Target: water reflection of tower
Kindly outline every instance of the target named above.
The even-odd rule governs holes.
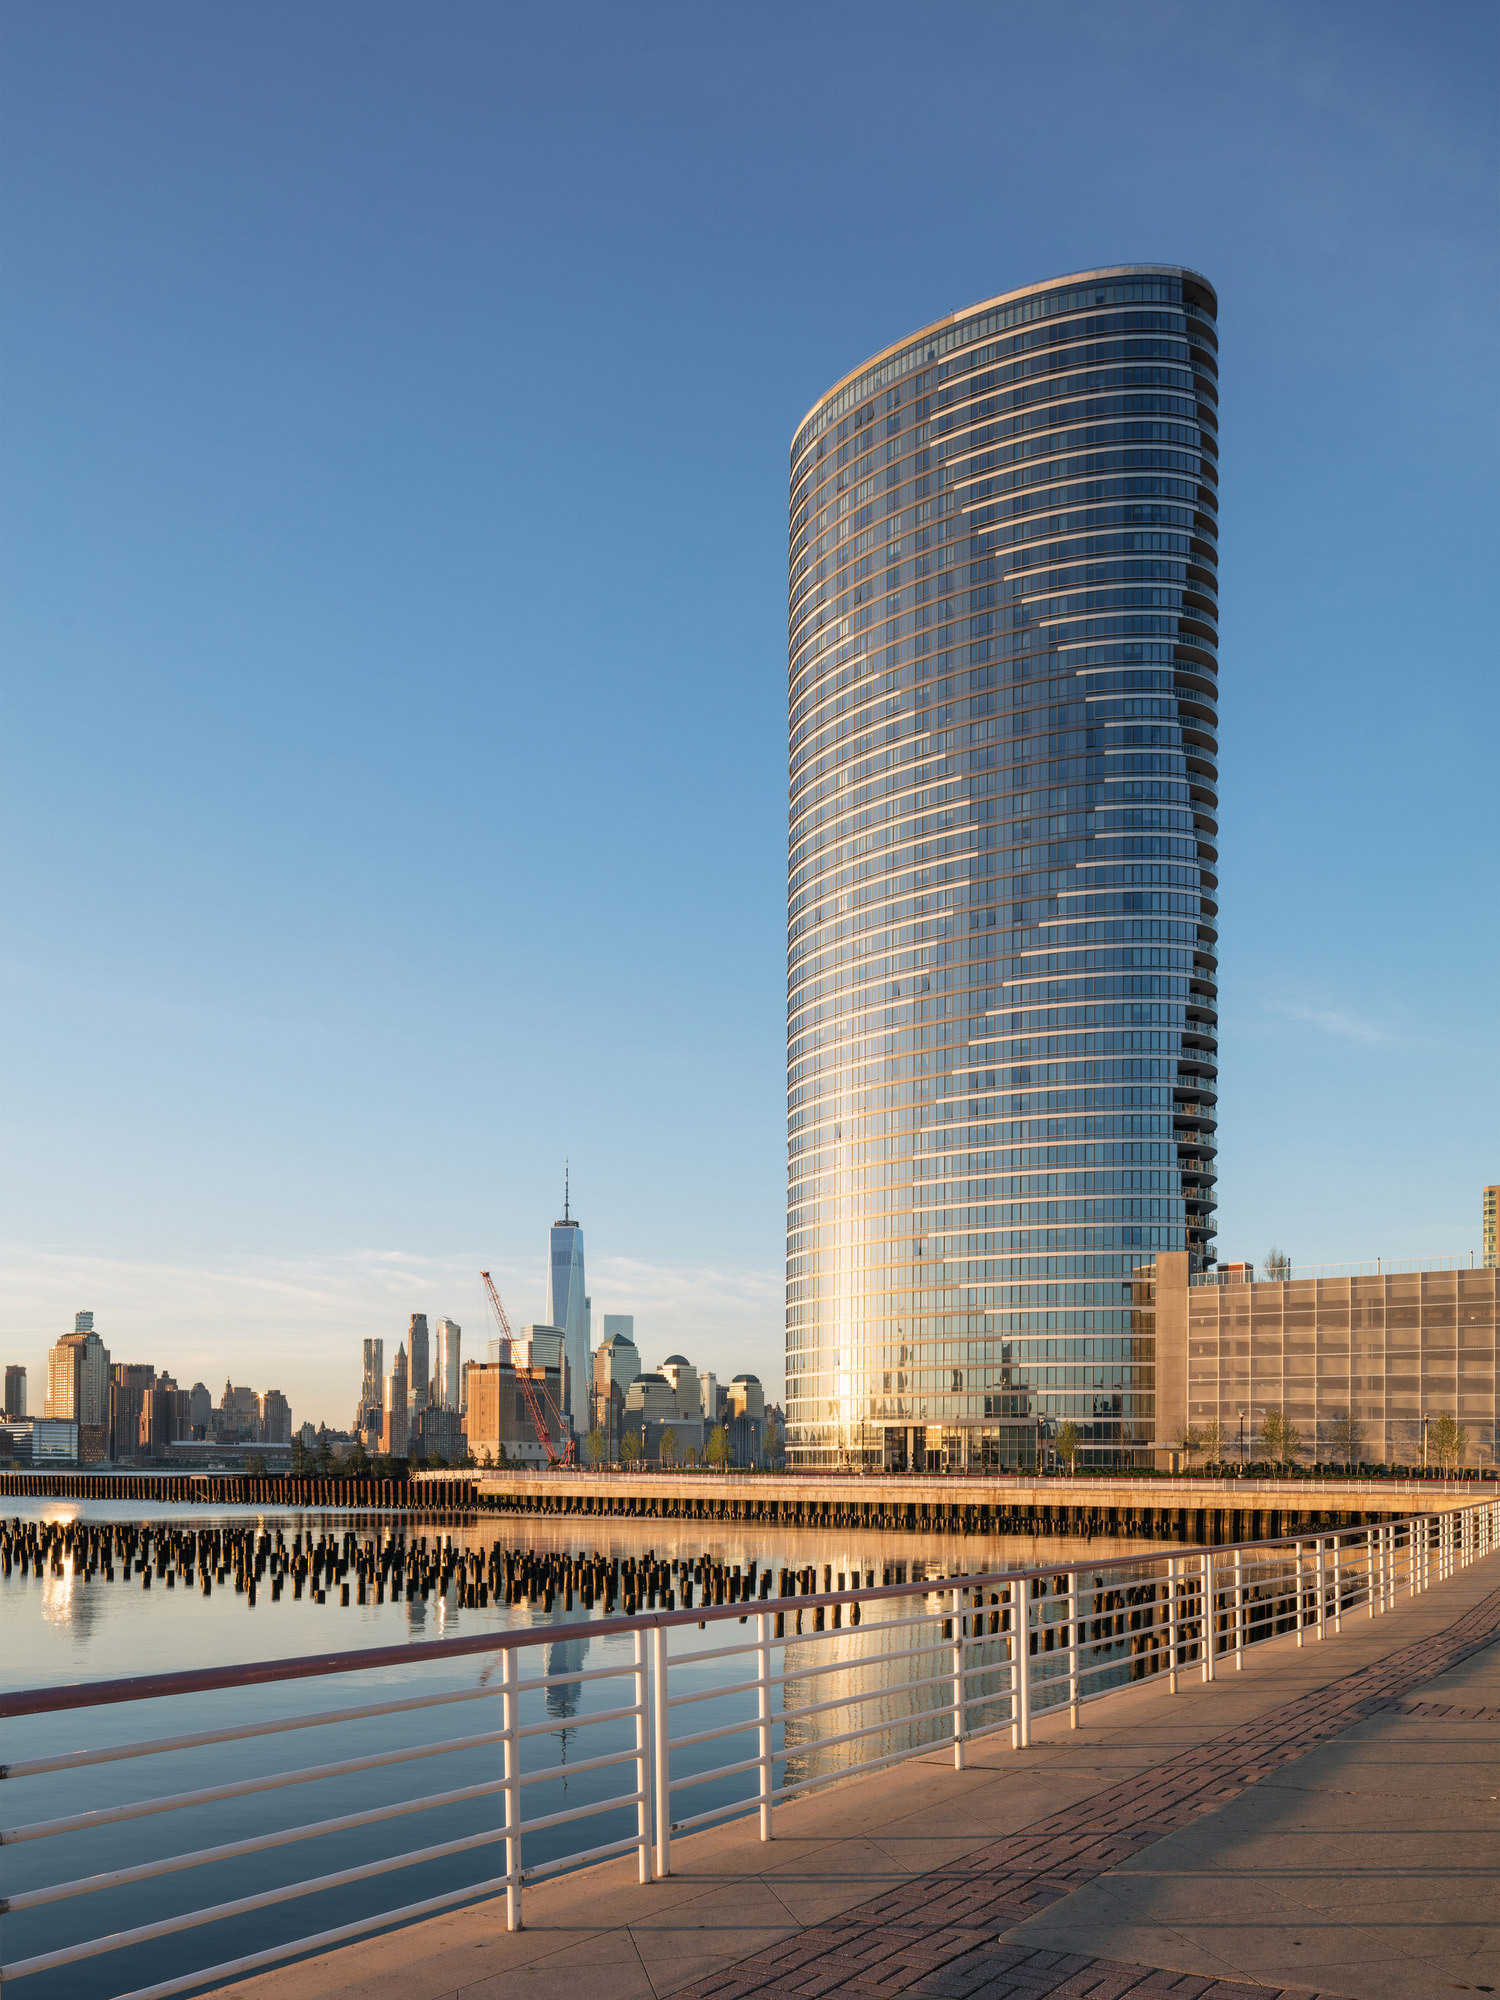
[[[419,1595],[408,1594],[406,1598],[406,1614],[408,1627],[411,1632],[420,1632],[427,1624],[427,1605]]]
[[[546,1673],[549,1678],[582,1671],[587,1651],[587,1640],[568,1640],[549,1643],[546,1655]],[[580,1706],[581,1684],[571,1680],[546,1688],[546,1709],[549,1716],[566,1719],[576,1715]]]
[[[783,1743],[793,1754],[785,1764],[785,1784],[858,1766],[865,1760],[902,1751],[926,1742],[942,1743],[951,1735],[952,1721],[938,1713],[951,1701],[951,1628],[944,1629],[958,1575],[946,1576],[944,1562],[916,1559],[909,1563],[911,1583],[929,1580],[932,1589],[921,1595],[864,1604],[859,1625],[852,1624],[851,1607],[843,1607],[837,1627],[830,1606],[821,1633],[809,1611],[798,1644],[789,1613],[782,1661],[784,1706],[795,1709],[809,1703],[839,1703],[812,1715],[793,1716],[783,1723]],[[1003,1636],[989,1638],[976,1618],[966,1654],[971,1726],[986,1726],[998,1718],[994,1704],[1002,1684],[1009,1643]],[[851,1727],[850,1714],[856,1727],[874,1732],[845,1742],[832,1741]],[[859,1588],[860,1574],[850,1565],[849,1587]],[[842,1586],[844,1577],[824,1580],[822,1588]],[[888,1622],[897,1625],[896,1633],[881,1632]]]
[[[75,1643],[86,1645],[98,1620],[102,1588],[98,1581],[87,1582],[75,1573],[72,1561],[66,1561],[61,1576],[54,1575],[49,1568],[42,1585],[42,1610],[45,1623],[69,1626]]]

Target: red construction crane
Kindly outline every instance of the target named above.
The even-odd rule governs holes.
[[[574,1462],[575,1442],[570,1436],[561,1448],[554,1442],[543,1405],[529,1369],[517,1359],[509,1322],[490,1273],[483,1270],[481,1276],[487,1292],[489,1304],[501,1338],[525,1399],[530,1419],[538,1440],[545,1450],[549,1467],[568,1466]],[[553,1408],[560,1438],[566,1428],[560,1414]]]

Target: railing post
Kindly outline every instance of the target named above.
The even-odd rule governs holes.
[[[1171,1557],[1168,1564],[1168,1594],[1167,1631],[1169,1651],[1169,1692],[1174,1695],[1178,1692],[1178,1563],[1177,1558]]]
[[[1340,1534],[1336,1530],[1333,1540],[1333,1587],[1334,1631],[1336,1635],[1341,1634],[1342,1624],[1343,1594],[1342,1573],[1342,1543]]]
[[[1294,1596],[1296,1627],[1296,1647],[1301,1648],[1304,1644],[1305,1603],[1304,1552],[1303,1544],[1299,1538],[1295,1545],[1295,1575]]]
[[[671,1818],[670,1781],[668,1633],[663,1627],[652,1627],[650,1654],[652,1777],[652,1817],[655,1839],[655,1876],[664,1880],[670,1872]]]
[[[1325,1571],[1325,1546],[1323,1537],[1319,1536],[1316,1549],[1317,1619],[1317,1636],[1321,1642],[1326,1635],[1326,1594]]]
[[[1236,1671],[1242,1671],[1244,1651],[1244,1604],[1243,1559],[1242,1551],[1237,1547],[1234,1552],[1234,1646]]]
[[[964,1769],[967,1732],[967,1706],[965,1696],[965,1658],[963,1589],[957,1586],[951,1593],[952,1644],[951,1649],[952,1677],[954,1769]]]
[[[505,1648],[501,1655],[502,1749],[502,1771],[506,1834],[505,1845],[507,1884],[506,1895],[507,1929],[514,1932],[522,1928],[522,1842],[520,1830],[521,1808],[519,1781],[518,1697],[517,1693],[518,1663],[515,1648]]]
[[[652,1859],[651,1855],[653,1758],[651,1719],[651,1678],[648,1672],[645,1631],[637,1626],[632,1634],[634,1658],[636,1757],[638,1880],[643,1886],[652,1880]],[[658,1833],[658,1857],[661,1858],[661,1829]]]
[[[1030,1746],[1031,1732],[1030,1640],[1031,1634],[1031,1600],[1028,1582],[1023,1579],[1019,1586],[1020,1606],[1017,1637],[1018,1691],[1016,1720],[1017,1747],[1024,1749]]]
[[[1393,1608],[1396,1594],[1396,1549],[1394,1523],[1383,1523],[1381,1531],[1382,1598],[1382,1612],[1388,1611]]]
[[[1212,1549],[1205,1547],[1203,1555],[1203,1598],[1201,1624],[1202,1640],[1202,1680],[1211,1683],[1216,1677],[1216,1612]]]
[[[1376,1579],[1375,1528],[1371,1526],[1366,1528],[1366,1574],[1367,1596],[1367,1617],[1373,1621],[1375,1615]]]
[[[1076,1570],[1069,1573],[1070,1642],[1069,1647],[1068,1677],[1070,1728],[1076,1730],[1078,1726],[1081,1600],[1080,1595],[1079,1574]]]
[[[772,1648],[771,1644],[772,1622],[771,1613],[757,1613],[758,1666],[757,1701],[760,1806],[759,1810],[760,1838],[763,1843],[772,1840],[772,1794],[773,1788],[771,1681]]]

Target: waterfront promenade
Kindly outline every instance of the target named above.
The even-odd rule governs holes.
[[[499,1512],[583,1521],[611,1518],[647,1522],[751,1523],[764,1526],[986,1537],[1001,1534],[1147,1540],[1195,1545],[1260,1540],[1471,1504],[1496,1490],[1487,1481],[1317,1476],[1250,1477],[1193,1475],[901,1474],[686,1472],[650,1468],[633,1473],[523,1470],[482,1471],[474,1476],[480,1503]]]
[[[1039,1718],[1032,1748],[1013,1753],[1005,1736],[973,1742],[961,1772],[947,1750],[777,1808],[775,1841],[762,1845],[748,1819],[674,1842],[672,1878],[640,1887],[629,1863],[613,1862],[527,1889],[525,1931],[506,1933],[502,1901],[435,1918],[221,1988],[241,2000],[573,2000],[581,1987],[604,2000],[801,2000],[1062,2000],[1063,1995],[1105,2000],[1253,2000],[1269,1993],[1389,2000],[1500,1990],[1500,1562],[1491,1556],[1373,1620],[1357,1616],[1320,1644],[1267,1640],[1208,1686],[1186,1676],[1175,1698],[1153,1679],[1083,1711],[1083,1727]]]

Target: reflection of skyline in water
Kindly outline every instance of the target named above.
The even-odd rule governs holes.
[[[558,1636],[587,1618],[579,1604],[463,1606],[435,1595],[342,1608],[332,1588],[324,1607],[262,1590],[256,1610],[230,1586],[201,1591],[119,1581],[52,1576],[0,1579],[0,1683],[31,1686],[413,1642],[413,1656],[351,1678],[311,1678],[174,1698],[169,1704],[23,1718],[7,1732],[8,1756],[48,1755],[138,1732],[146,1737],[411,1695],[405,1714],[269,1742],[267,1754],[291,1768],[498,1726],[499,1706],[430,1707],[424,1697],[475,1685],[498,1696],[497,1648],[445,1660],[423,1660],[419,1642],[518,1630],[539,1643],[520,1654],[522,1678],[532,1681],[619,1665],[624,1675],[533,1690],[521,1697],[523,1770],[538,1776],[525,1795],[528,1815],[544,1816],[629,1791],[636,1779],[632,1757],[598,1770],[591,1760],[632,1750],[636,1724],[629,1714],[592,1725],[590,1718],[630,1704],[631,1635]],[[107,1517],[157,1528],[242,1526],[371,1538],[404,1529],[407,1540],[607,1556],[702,1557],[765,1569],[856,1574],[1005,1570],[1088,1560],[1090,1569],[1115,1567],[1120,1550],[1028,1540],[762,1528],[753,1523],[553,1522],[490,1516],[459,1527],[329,1510],[209,1509],[54,1503],[9,1514]],[[887,1637],[896,1651],[916,1642],[882,1627],[923,1599],[864,1606],[862,1626],[789,1640],[773,1654],[790,1702],[847,1701],[873,1687],[875,1699],[792,1722],[777,1785],[830,1774],[913,1743],[944,1743],[951,1655],[940,1631],[952,1584],[924,1600],[939,1617],[916,1656],[859,1670],[858,1659]],[[700,1631],[694,1613],[671,1633],[673,1693],[708,1697],[672,1711],[672,1736],[735,1724],[735,1734],[672,1752],[673,1778],[726,1768],[730,1774],[674,1795],[689,1814],[748,1799],[757,1774],[732,1767],[754,1753],[754,1694],[718,1694],[754,1675],[753,1654],[697,1663],[692,1655],[757,1639],[757,1612],[777,1609],[774,1600],[736,1606]],[[168,1816],[78,1835],[88,1852],[42,1843],[15,1848],[8,1863],[13,1887],[171,1853],[191,1842]],[[317,1782],[299,1813],[310,1821],[499,1772],[499,1750]],[[215,1953],[227,1955],[469,1880],[469,1860],[411,1877],[382,1878],[339,1907],[316,1900],[281,1917],[250,1916]],[[17,1818],[102,1807],[181,1780],[134,1761],[19,1782]],[[251,1892],[297,1870],[333,1870],[409,1842],[408,1821],[392,1821],[388,1831],[244,1861],[225,1893]],[[619,1819],[568,1823],[528,1837],[528,1866],[631,1830],[634,1807],[619,1807]],[[183,1776],[196,1786],[239,1778],[259,1749],[232,1745],[197,1750]],[[16,1915],[31,1950],[69,1941],[77,1910],[63,1903]],[[174,1875],[141,1889],[124,1916],[154,1918],[197,1901]],[[123,1985],[107,1956],[72,1971],[67,2000],[104,2000]],[[286,1793],[237,1802],[236,1828],[251,1835],[286,1823]],[[493,1824],[492,1800],[435,1817],[433,1840]],[[203,1962],[192,1932],[161,1948],[157,1978]],[[826,1740],[869,1722],[881,1732],[847,1745]],[[1003,1670],[1004,1636],[983,1641]],[[493,1865],[488,1854],[472,1859],[472,1880]],[[122,1914],[102,1905],[101,1928]],[[971,1682],[976,1697],[995,1681]]]
[[[582,1606],[507,1605],[493,1597],[487,1607],[460,1607],[453,1598],[405,1596],[398,1602],[341,1607],[333,1590],[322,1607],[286,1591],[278,1603],[263,1589],[255,1608],[225,1584],[205,1600],[197,1586],[141,1590],[138,1579],[75,1578],[66,1562],[63,1574],[0,1579],[0,1609],[9,1641],[0,1658],[0,1685],[17,1686],[220,1664],[240,1659],[320,1653],[393,1643],[585,1622]],[[330,1509],[269,1509],[10,1499],[0,1511],[31,1520],[129,1522],[153,1529],[235,1527],[336,1536],[351,1528],[362,1539],[393,1534],[487,1552],[494,1547],[610,1557],[652,1553],[663,1561],[704,1556],[731,1566],[814,1571],[820,1589],[825,1569],[848,1578],[917,1577],[1118,1560],[1131,1547],[1075,1540],[799,1529],[746,1523],[549,1520],[500,1515],[440,1526],[423,1518]],[[569,1721],[589,1699],[575,1686],[547,1691],[548,1716]],[[711,1624],[706,1641],[692,1625],[682,1632],[683,1645],[715,1643]]]

